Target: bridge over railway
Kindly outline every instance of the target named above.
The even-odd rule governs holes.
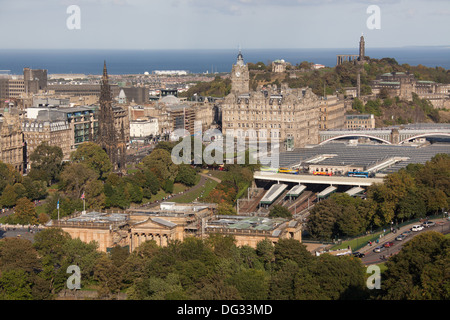
[[[450,138],[450,125],[442,124],[428,124],[420,126],[414,125],[409,125],[402,127],[392,127],[376,129],[333,129],[319,132],[319,139],[321,145],[337,139],[360,137],[369,138],[387,144],[401,144],[421,138],[434,137],[443,137]]]

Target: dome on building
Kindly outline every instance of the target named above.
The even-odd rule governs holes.
[[[179,99],[173,95],[168,95],[160,99],[161,104],[162,103],[171,104],[178,104],[180,103],[180,99]]]

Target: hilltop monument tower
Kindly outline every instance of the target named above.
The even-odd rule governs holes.
[[[365,40],[363,34],[360,39],[359,48],[359,61],[364,61],[365,57]]]

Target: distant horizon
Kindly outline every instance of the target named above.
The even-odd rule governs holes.
[[[0,50],[36,50],[40,51],[63,50],[92,50],[103,51],[110,50],[125,51],[130,50],[135,51],[139,50],[146,51],[196,51],[205,50],[209,51],[232,50],[239,51],[238,47],[234,48],[229,47],[217,48],[95,48],[91,47],[87,48],[73,47],[62,47],[60,48],[0,48]],[[279,48],[261,47],[241,48],[242,53],[248,50],[303,50],[301,49],[310,50],[334,50],[338,49],[353,50],[359,50],[356,46],[352,47],[287,47]],[[376,46],[366,47],[366,50],[375,49],[390,49],[413,48],[443,48],[450,49],[450,44],[444,44],[440,45],[414,45],[392,46]]]
[[[61,49],[0,49],[0,70],[8,70],[8,74],[19,75],[23,73],[23,67],[48,70],[48,74],[76,74],[97,75],[102,73],[103,63],[106,59],[108,70],[111,75],[130,74],[142,74],[158,70],[184,70],[192,74],[209,73],[223,73],[230,72],[239,51],[239,48],[214,49],[133,49],[129,48],[113,49],[86,49],[80,48],[74,49],[65,48]],[[283,60],[294,65],[305,61],[330,67],[335,67],[337,55],[358,55],[358,47],[346,48],[288,48],[284,49],[272,48],[259,49],[251,48],[241,48],[245,63],[255,63],[262,62],[266,64],[276,60]],[[389,58],[394,59],[401,65],[406,64],[413,66],[422,65],[433,68],[438,66],[450,70],[450,46],[404,46],[400,47],[366,47],[366,56],[375,59]]]

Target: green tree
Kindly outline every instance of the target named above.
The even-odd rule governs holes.
[[[153,172],[156,176],[159,179],[160,183],[167,180],[174,180],[178,173],[178,166],[173,162],[171,158],[171,154],[167,151],[163,149],[155,149],[147,156],[142,160],[142,164],[144,168],[149,170]]]
[[[3,300],[33,300],[32,289],[32,283],[30,279],[30,275],[20,268],[16,270],[9,270],[2,273],[0,279],[0,298]]]
[[[217,213],[220,215],[236,215],[237,213],[234,207],[230,204],[226,202],[221,202],[223,203],[219,203],[217,209],[218,209]]]
[[[86,166],[94,171],[99,179],[104,180],[107,178],[113,167],[111,162],[108,156],[104,150],[100,146],[95,143],[91,142],[85,142],[78,146],[77,150],[71,154],[71,158],[73,162],[78,162],[86,165]]]
[[[4,192],[3,191],[7,185],[13,185],[17,182],[21,182],[22,177],[21,177],[20,173],[15,170],[14,169],[10,164],[7,164],[0,161],[0,192]]]
[[[98,243],[94,241],[87,243],[84,242],[78,238],[73,239],[67,239],[62,246],[62,251],[64,255],[60,262],[62,267],[60,268],[65,271],[71,265],[76,265],[80,268],[81,276],[81,285],[84,286],[89,283],[93,282],[94,278],[94,269],[97,262],[101,255],[100,251],[98,251]]]
[[[139,279],[133,286],[129,291],[128,299],[135,300],[183,300],[187,299],[187,295],[185,294],[183,289],[180,283],[179,276],[176,274],[170,273],[166,278],[150,277],[146,279]]]
[[[100,180],[90,180],[87,184],[85,190],[85,195],[86,207],[89,208],[96,210],[100,210],[104,209],[106,201],[106,197],[104,193],[104,185],[102,181]]]
[[[80,198],[82,194],[86,189],[88,184],[93,181],[97,180],[98,174],[92,169],[81,163],[72,163],[65,167],[61,174],[61,189],[65,191],[68,195],[74,198]]]
[[[193,168],[186,164],[180,164],[178,168],[178,173],[175,179],[175,182],[179,182],[187,186],[192,186],[196,184],[198,175],[196,171]]]
[[[433,231],[428,231],[416,236],[404,244],[402,250],[396,255],[389,259],[386,264],[387,270],[383,273],[382,282],[382,299],[397,300],[409,299],[414,300],[431,299],[436,300],[449,298],[449,278],[445,270],[448,270],[448,264],[445,265],[449,258],[449,253],[450,242],[440,233]],[[443,269],[437,270],[438,266],[443,266]],[[425,280],[431,280],[427,284]],[[439,278],[440,274],[444,276]]]
[[[114,299],[120,291],[122,279],[122,274],[120,270],[107,255],[102,255],[97,261],[94,270],[94,275],[99,284],[98,295],[99,298],[105,298]]]
[[[270,210],[269,215],[269,217],[275,218],[279,217],[281,218],[285,218],[289,219],[292,218],[292,213],[285,207],[281,205],[276,205]]]
[[[287,260],[281,264],[277,270],[273,272],[271,278],[270,283],[269,298],[272,300],[294,300],[295,296],[295,280],[296,276],[299,271],[299,267],[295,262],[291,260]]]
[[[297,240],[291,238],[289,239],[280,239],[275,245],[274,252],[275,260],[275,264],[278,266],[287,260],[291,260],[295,262],[299,267],[303,267],[312,261],[313,257],[311,253],[307,250],[305,245],[301,243]]]
[[[41,257],[42,265],[42,269],[41,276],[50,283],[50,291],[53,293],[60,291],[65,285],[67,278],[66,270],[62,267],[65,254],[65,245],[71,238],[68,233],[59,228],[46,228],[35,235],[33,246]]]
[[[269,286],[269,277],[264,270],[250,269],[242,269],[235,274],[230,276],[227,280],[227,282],[235,287],[238,291],[243,300],[264,300],[268,298]]]
[[[129,287],[138,279],[144,278],[147,273],[146,266],[154,256],[158,253],[160,248],[154,240],[150,240],[142,243],[130,253],[124,262],[122,266],[123,276],[123,283],[125,287]]]
[[[270,240],[266,238],[266,239],[259,241],[256,246],[256,253],[259,258],[263,263],[265,266],[266,270],[270,270],[272,269],[271,265],[275,259],[275,255],[274,253],[275,249],[273,244]]]
[[[30,156],[31,167],[30,176],[34,179],[43,180],[49,185],[58,179],[58,176],[62,168],[63,153],[61,148],[57,146],[52,146],[48,144],[49,143],[45,141],[36,147]]]
[[[334,199],[331,198],[324,201],[321,201],[314,206],[311,211],[307,224],[307,228],[309,232],[314,239],[327,240],[332,240],[336,233],[336,224],[337,218],[340,214],[341,211]]]
[[[48,195],[46,182],[42,181],[35,181],[30,178],[31,177],[25,176],[22,181],[22,185],[24,186],[25,190],[25,194],[24,196],[32,200],[38,200],[43,199]]]
[[[174,188],[174,184],[173,180],[172,180],[168,179],[170,180],[165,180],[163,184],[163,190],[167,193],[171,193],[169,194],[173,193]]]
[[[144,170],[143,173],[144,182],[141,187],[143,188],[143,196],[146,198],[150,199],[152,194],[156,195],[160,188],[160,183],[156,176],[152,171],[148,170]]]
[[[126,261],[130,254],[128,248],[115,245],[111,250],[110,253],[110,257],[114,265],[120,268],[124,265]]]
[[[17,238],[5,238],[0,241],[0,270],[2,273],[8,270],[23,270],[28,273],[31,273],[41,268],[41,264],[38,255],[37,251],[34,249],[32,244],[29,240]]]
[[[348,256],[342,257],[338,257],[327,254],[323,254],[315,259],[309,264],[300,269],[295,278],[295,299],[304,300],[334,300],[357,299],[362,299],[366,297],[366,282],[365,269],[360,260]]]
[[[34,203],[27,198],[20,198],[22,199],[18,199],[16,205],[14,214],[10,217],[15,223],[27,225],[28,224],[34,225],[38,223],[37,218],[35,207]]]
[[[14,185],[7,185],[4,189],[2,195],[1,193],[0,202],[3,207],[5,207],[10,208],[14,206],[15,206],[17,199],[17,195],[13,186]]]

